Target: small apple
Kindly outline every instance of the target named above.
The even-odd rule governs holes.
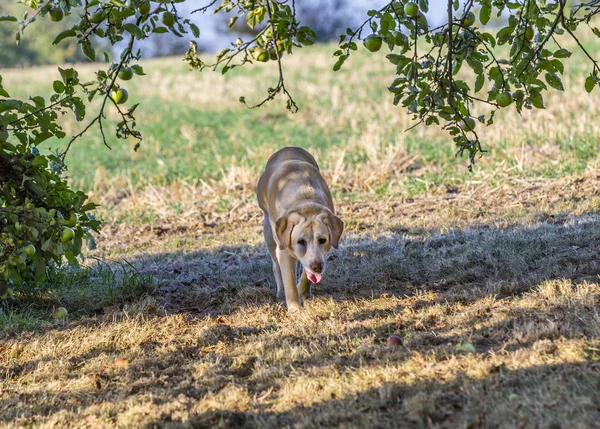
[[[460,122],[460,126],[463,131],[472,131],[474,130],[476,126],[476,120],[470,117],[466,117]]]
[[[269,51],[270,60],[276,61],[278,60],[278,56],[277,52],[275,48],[270,48]]]
[[[76,224],[78,219],[77,216],[75,212],[72,212],[69,217],[64,223],[64,225],[70,227],[74,227]]]
[[[117,105],[118,104],[124,104],[128,99],[128,91],[124,88],[120,88],[116,89],[111,92],[111,97]]]
[[[527,41],[531,41],[533,39],[534,35],[534,31],[532,27],[530,26],[528,26],[525,31],[525,35],[524,33],[525,38]]]
[[[496,96],[496,103],[501,107],[505,107],[509,106],[512,102],[513,100],[512,95],[509,91],[505,91],[500,93]]]
[[[403,338],[397,335],[391,335],[387,340],[387,344],[391,346],[398,346],[403,344]]]
[[[145,0],[141,0],[138,5],[137,9],[138,11],[141,15],[145,15],[149,13],[151,9],[151,6],[149,1]]]
[[[63,307],[58,307],[52,314],[52,318],[55,319],[62,319],[68,316],[68,311]]]
[[[100,11],[90,15],[88,19],[90,23],[94,24],[98,24],[102,22],[104,18],[102,11]]]
[[[23,253],[28,257],[31,258],[35,255],[36,251],[36,249],[32,244],[28,244],[22,248]]]
[[[372,34],[373,35],[369,35],[364,41],[364,44],[367,49],[371,52],[376,52],[380,50],[382,46],[383,41],[382,38],[376,35]]]
[[[126,81],[132,79],[134,73],[131,67],[125,67],[121,69],[119,73],[119,78]]]
[[[167,11],[165,11],[162,15],[162,22],[165,26],[170,27],[174,25],[175,23],[175,17],[171,12]]]
[[[64,243],[70,242],[73,238],[75,234],[73,229],[69,227],[65,227],[62,232],[61,237],[61,242]]]
[[[56,22],[62,21],[64,14],[63,10],[59,7],[58,6],[50,9],[49,13],[50,19],[51,21]]]
[[[468,27],[474,24],[475,22],[475,15],[471,10],[466,16],[463,22],[464,25]]]
[[[254,59],[260,62],[265,62],[269,61],[270,57],[269,53],[266,49],[259,47],[252,52]]]
[[[277,48],[277,49],[280,53],[280,54],[284,52],[285,50],[285,42],[282,40],[277,40],[276,44]]]
[[[418,16],[419,12],[419,7],[417,3],[413,2],[409,2],[404,5],[404,13],[408,16],[413,18]]]

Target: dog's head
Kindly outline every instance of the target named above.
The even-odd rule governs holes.
[[[321,210],[304,213],[292,209],[276,221],[276,232],[280,249],[289,249],[290,253],[300,261],[309,280],[313,283],[318,283],[322,279],[325,268],[325,256],[332,247],[337,248],[343,231],[344,222],[324,206]]]

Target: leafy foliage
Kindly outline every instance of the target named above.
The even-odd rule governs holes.
[[[0,3],[0,64],[5,68],[49,64],[61,64],[85,61],[85,56],[75,45],[66,43],[57,45],[48,50],[56,34],[69,28],[79,20],[76,16],[67,16],[62,21],[52,23],[52,32],[48,31],[43,25],[31,25],[26,27],[26,36],[21,37],[20,27],[24,27],[32,10],[25,8],[16,2],[4,1]],[[16,38],[18,34],[19,40],[18,45]],[[17,18],[19,15],[22,19]]]
[[[600,37],[600,30],[591,26],[592,18],[600,12],[595,1],[568,7],[566,0],[536,2],[529,0],[468,0],[461,9],[459,1],[447,0],[447,23],[430,29],[426,14],[429,9],[429,0],[394,0],[380,9],[369,11],[367,20],[357,29],[349,28],[341,35],[333,69],[338,71],[358,47],[358,40],[364,40],[369,51],[378,52],[380,44],[374,38],[381,40],[389,49],[388,59],[395,68],[397,77],[388,85],[395,105],[401,105],[413,114],[418,124],[442,126],[453,138],[459,155],[468,154],[472,166],[477,154],[483,151],[474,120],[492,126],[497,109],[513,104],[519,113],[523,109],[544,108],[543,92],[549,89],[564,90],[561,78],[565,68],[564,62],[572,53],[561,46],[558,37],[565,34],[574,39],[592,62],[592,70],[584,86],[589,93],[600,80],[600,67],[574,34],[580,25],[588,26]],[[316,36],[312,30],[297,21],[293,2],[266,0],[240,2],[223,0],[214,12],[236,13],[229,25],[245,14],[248,26],[252,28],[263,25],[262,30],[249,41],[238,40],[218,55],[215,62],[209,65],[197,59],[193,48],[186,58],[192,67],[201,70],[209,67],[225,73],[236,67],[255,61],[281,60],[283,52],[292,53],[293,48],[313,45]],[[297,107],[285,86],[281,66],[278,86],[269,89],[268,101],[281,91],[286,95],[288,109],[295,111]],[[494,34],[485,26],[494,17],[508,16],[507,23]],[[471,74],[460,73],[464,65],[472,70]],[[271,51],[265,58],[263,48]],[[500,96],[505,97],[499,104],[496,99]],[[282,43],[284,50],[276,49]],[[207,6],[198,11],[207,11]],[[246,104],[245,97],[239,99]],[[482,109],[481,104],[489,106]],[[264,102],[252,106],[261,106]]]
[[[402,2],[394,1],[379,10],[369,12],[370,18],[357,30],[350,29],[340,39],[340,48],[335,54],[339,59],[334,67],[339,68],[356,48],[355,40],[367,29],[383,38],[392,52],[386,56],[396,68],[397,77],[389,87],[394,102],[408,109],[420,123],[442,125],[452,135],[459,154],[467,153],[472,163],[478,153],[483,151],[475,127],[464,127],[465,119],[474,118],[487,125],[493,124],[494,116],[500,106],[496,99],[500,94],[508,92],[517,110],[536,108],[544,109],[543,92],[550,88],[564,90],[561,77],[564,71],[563,60],[571,57],[571,52],[561,47],[556,37],[566,33],[572,36],[592,61],[592,72],[586,83],[586,90],[591,91],[598,81],[600,69],[573,33],[580,24],[589,25],[591,18],[598,12],[598,8],[582,5],[566,10],[566,1],[537,3],[528,0],[511,2],[484,0],[468,1],[459,14],[459,2],[448,1],[448,22],[438,28],[430,29],[425,14],[428,9],[428,0],[419,0],[420,13],[413,18],[405,14]],[[499,16],[508,11],[508,23],[494,34],[478,26],[473,9],[479,4],[479,23],[485,26],[493,15]],[[472,70],[473,81],[469,81],[458,74],[465,65]],[[491,106],[491,111],[478,113],[480,103]],[[487,93],[482,96],[476,95],[485,89]]]
[[[5,294],[9,285],[16,287],[32,286],[45,280],[47,264],[51,261],[59,265],[63,262],[63,257],[70,263],[76,263],[76,257],[81,254],[82,239],[87,239],[92,246],[93,240],[88,231],[98,229],[100,223],[87,213],[96,206],[92,203],[86,203],[87,197],[84,193],[71,190],[62,177],[64,165],[59,155],[42,156],[36,146],[53,136],[61,138],[65,135],[57,123],[58,115],[70,109],[78,119],[85,117],[85,107],[82,101],[74,95],[74,87],[79,84],[77,72],[72,69],[60,70],[63,79],[54,83],[56,93],[50,97],[49,103],[42,97],[32,97],[29,102],[12,99],[0,83],[0,106],[0,295]],[[63,235],[72,232],[74,236],[67,240]]]
[[[143,0],[132,2],[90,0],[84,3],[76,0],[47,1],[27,0],[22,3],[34,9],[32,16],[25,14],[22,19],[9,15],[2,16],[0,23],[18,24],[16,39],[20,41],[27,27],[40,18],[60,23],[64,16],[71,17],[77,8],[82,12],[76,23],[54,35],[53,44],[67,43],[75,39],[83,54],[92,61],[97,59],[92,37],[103,41],[105,46],[113,46],[123,41],[128,42],[118,61],[110,64],[107,71],[99,70],[94,80],[82,83],[75,69],[59,69],[60,79],[53,82],[53,93],[48,100],[40,96],[31,96],[28,101],[12,98],[0,79],[0,297],[4,298],[16,290],[33,290],[47,279],[48,268],[65,263],[76,264],[85,238],[89,247],[95,246],[91,231],[98,231],[101,223],[89,213],[97,206],[87,201],[87,194],[71,189],[62,175],[66,169],[64,159],[72,143],[97,122],[104,137],[103,121],[105,108],[109,102],[116,108],[121,117],[116,133],[119,138],[134,137],[141,141],[141,135],[135,128],[134,105],[127,109],[120,108],[121,100],[113,99],[119,76],[130,79],[132,74],[145,75],[142,66],[131,64],[131,73],[123,73],[131,61],[139,58],[139,52],[133,52],[135,41],[157,34],[168,32],[181,36],[190,29],[196,35],[199,31],[195,25],[178,17],[173,2],[155,5]],[[37,147],[50,138],[62,138],[67,137],[59,123],[60,117],[70,111],[79,122],[86,118],[86,103],[91,102],[97,95],[102,97],[101,109],[80,134],[73,136],[64,152],[50,155],[42,155]],[[111,52],[104,51],[103,58],[110,62]],[[160,16],[168,25],[160,24]]]

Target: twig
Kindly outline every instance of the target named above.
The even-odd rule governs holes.
[[[253,106],[247,106],[251,109],[257,108],[263,105],[267,102],[271,100],[282,90],[288,99],[288,108],[292,113],[296,113],[298,111],[298,107],[291,95],[285,86],[283,70],[282,71],[281,56],[278,48],[275,42],[275,47],[271,47],[276,50],[279,75],[279,80],[277,85],[274,89],[270,89],[268,97],[261,102]],[[273,40],[277,40],[277,32],[272,20],[271,4],[269,0],[267,3],[267,10],[269,17],[269,21],[273,34]]]
[[[43,5],[42,5],[38,8],[33,16],[26,22],[23,25],[20,29],[21,34],[25,29],[28,26],[36,20],[36,18],[46,6],[52,2],[52,0],[46,0]]]
[[[219,0],[213,0],[207,5],[203,7],[194,10],[190,13],[193,14],[199,12],[206,13],[208,9],[214,5]]]
[[[66,97],[50,105],[25,115],[22,117],[14,120],[6,124],[6,126],[14,125],[15,124],[24,120],[28,118],[36,115],[46,110],[52,109],[54,107],[58,105],[63,103],[65,101],[70,99],[72,97]]]
[[[531,63],[539,54],[545,45],[549,40],[554,33],[559,22],[564,19],[564,14],[565,0],[559,0],[560,6],[559,10],[557,13],[556,19],[550,28],[544,39],[536,48],[534,52],[529,58],[525,66],[516,77],[518,80],[528,68]]]

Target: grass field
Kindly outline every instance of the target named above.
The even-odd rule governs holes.
[[[434,128],[419,128],[406,133],[412,119],[393,105],[386,89],[394,71],[382,56],[359,52],[339,74],[331,72],[333,46],[323,46],[286,58],[289,86],[302,110],[291,116],[278,100],[259,110],[247,110],[237,101],[240,94],[258,102],[277,75],[272,63],[226,75],[189,73],[178,58],[143,62],[147,75],[128,84],[132,102],[140,102],[138,121],[145,138],[138,153],[132,143],[110,138],[111,152],[103,147],[96,132],[77,142],[67,159],[71,180],[102,205],[98,214],[108,222],[98,237],[98,249],[88,253],[86,270],[58,270],[50,280],[59,287],[36,300],[19,297],[20,306],[7,307],[0,317],[0,425],[11,427],[223,427],[277,427],[590,428],[600,422],[600,237],[599,106],[582,85],[591,68],[579,53],[570,58],[565,93],[552,92],[545,97],[547,109],[523,113],[501,111],[494,126],[479,132],[488,151],[469,174],[466,159],[456,158],[449,136]],[[300,314],[291,316],[275,300],[271,264],[262,242],[261,214],[253,197],[255,183],[270,153],[285,145],[300,145],[315,154],[334,193],[346,230],[341,248],[331,253],[328,273]],[[53,67],[28,70],[2,70],[3,84],[14,95],[42,91],[57,75]],[[64,305],[72,313],[67,321],[51,322],[51,306]],[[393,333],[403,337],[402,345],[390,347],[385,340]],[[65,128],[73,134],[81,125],[66,121]]]

